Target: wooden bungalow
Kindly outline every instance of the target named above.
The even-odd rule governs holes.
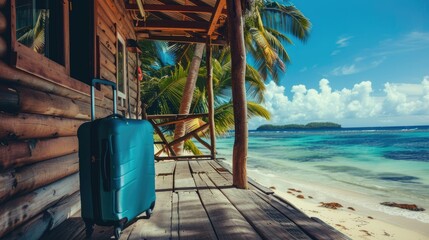
[[[157,185],[158,191],[168,178],[170,198],[195,199],[197,190],[206,190],[213,185],[206,176],[192,180],[202,172],[213,173],[212,177],[222,180],[220,186],[234,185],[239,188],[247,188],[246,166],[247,141],[246,106],[244,83],[245,55],[243,38],[242,5],[240,0],[64,0],[60,1],[40,0],[0,0],[0,239],[30,239],[51,238],[82,239],[81,222],[75,224],[66,219],[79,214],[80,208],[78,173],[78,153],[77,129],[84,122],[90,120],[89,82],[94,78],[106,79],[118,83],[118,112],[130,118],[141,118],[142,114],[136,70],[139,65],[139,50],[136,45],[136,40],[145,39],[192,43],[206,43],[207,61],[210,70],[210,45],[228,43],[228,34],[232,52],[234,110],[236,125],[236,142],[234,148],[233,174],[227,176],[224,168],[213,163],[202,162],[198,164],[187,161],[157,165]],[[96,92],[96,117],[103,117],[111,114],[113,96],[108,88],[101,86]],[[319,223],[310,220],[297,210],[292,210],[307,222],[311,222],[308,228],[297,227],[300,236],[328,239],[330,230]],[[226,215],[237,221],[251,221],[255,216],[240,215],[250,206],[236,203],[227,207]],[[234,236],[249,236],[267,238],[267,230],[256,220],[251,224],[246,223],[244,229],[247,234]],[[210,106],[207,116],[212,141],[206,144],[210,150],[209,158],[215,158],[213,123],[213,93],[209,91]],[[194,117],[171,115],[163,118],[152,116],[146,116],[155,125],[165,123],[165,118],[171,123]],[[228,201],[219,189],[215,198],[208,197],[208,192],[199,192],[202,198],[212,203],[216,200],[223,204]],[[167,208],[169,221],[167,238],[173,238],[178,231]],[[176,193],[176,187],[191,182],[192,194]],[[227,198],[236,199],[242,195],[223,189]],[[221,238],[217,230],[208,230],[206,237]],[[174,206],[174,201],[166,200],[165,204],[156,204],[162,209]],[[204,213],[214,229],[216,220],[211,213]],[[53,231],[59,226],[69,231],[69,236]],[[285,203],[275,199],[278,208],[287,209]],[[208,71],[207,84],[212,90],[211,71]],[[200,201],[201,210],[211,210]],[[257,202],[267,201],[271,197],[266,195]],[[281,227],[276,219],[277,232]],[[163,141],[168,149],[170,143]],[[254,194],[268,194],[262,191]],[[256,212],[263,215],[263,211]],[[310,225],[315,227],[309,230]]]

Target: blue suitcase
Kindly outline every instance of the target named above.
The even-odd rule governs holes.
[[[107,80],[93,79],[91,87],[91,122],[87,122],[81,125],[78,130],[80,178],[81,208],[81,214],[86,226],[87,237],[91,236],[94,224],[105,226],[114,226],[114,235],[118,239],[125,224],[145,212],[149,219],[155,204],[155,177],[154,160],[153,129],[150,123],[144,120],[138,120],[126,119],[116,113],[116,84]],[[98,83],[112,86],[114,94],[114,114],[105,118],[94,120],[95,111],[94,86]]]

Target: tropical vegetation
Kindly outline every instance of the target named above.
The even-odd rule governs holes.
[[[169,45],[157,42],[141,42],[141,47],[147,52],[142,54],[142,69],[145,75],[145,80],[141,85],[142,100],[148,114],[155,114],[178,113],[182,114],[207,112],[206,83],[206,66],[203,57],[204,44],[196,44],[196,46],[180,44]],[[276,2],[258,0],[253,3],[253,9],[246,15],[245,24],[245,38],[246,48],[251,59],[252,65],[247,64],[246,71],[246,82],[248,98],[248,117],[260,116],[269,120],[270,114],[261,104],[264,100],[265,81],[271,80],[278,81],[281,72],[286,71],[286,65],[290,60],[285,48],[285,44],[291,44],[292,40],[286,35],[291,35],[304,42],[308,37],[311,24],[307,18],[293,5],[283,5]],[[213,47],[213,81],[215,100],[215,122],[217,134],[224,134],[234,126],[234,120],[231,96],[231,59],[229,47],[219,48]],[[167,128],[163,130],[171,133],[171,137],[176,139],[182,136],[189,126],[180,126],[176,125],[176,129],[183,128],[174,134],[173,129]],[[170,55],[174,57],[175,65],[167,64],[163,57],[167,48]],[[188,140],[188,148],[195,149]]]

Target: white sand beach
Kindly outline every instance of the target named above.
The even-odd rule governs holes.
[[[361,195],[357,195],[352,192],[341,191],[337,189],[328,189],[317,186],[311,186],[304,183],[290,182],[282,182],[280,186],[278,181],[250,171],[250,176],[255,180],[265,186],[275,188],[275,194],[279,195],[291,203],[296,207],[311,217],[316,217],[320,219],[353,239],[385,239],[424,240],[429,239],[429,224],[402,216],[396,216],[388,214],[382,211],[376,211],[355,203],[360,201],[365,202],[369,199],[363,199]],[[321,206],[321,202],[335,202],[341,204],[343,207],[336,209],[329,209]],[[335,192],[336,197],[343,194],[346,198],[339,198],[333,197],[327,192]],[[410,211],[408,214],[419,214]],[[297,198],[300,195],[305,198]],[[349,200],[354,198],[354,202]]]

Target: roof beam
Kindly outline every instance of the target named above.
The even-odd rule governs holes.
[[[211,36],[216,27],[218,21],[221,15],[222,11],[226,4],[226,0],[218,0],[216,3],[214,11],[211,18],[209,27],[207,35]]]
[[[144,11],[151,12],[166,12],[187,13],[212,13],[214,10],[214,8],[209,6],[194,6],[176,5],[172,5],[152,4],[145,4],[143,5]],[[136,4],[127,4],[126,7],[127,10],[138,10],[138,5]]]
[[[204,38],[193,37],[177,36],[158,36],[154,35],[140,34],[137,33],[137,38],[140,38],[150,40],[156,40],[172,42],[194,43],[206,43],[208,39]],[[224,40],[212,40],[211,43],[213,45],[225,45],[228,43]]]
[[[138,33],[140,31],[151,30],[158,30],[162,31],[162,30],[185,31],[195,31],[206,32],[209,26],[210,25],[206,22],[186,21],[184,21],[159,20],[161,21],[148,21],[144,22],[138,21],[139,22],[134,22],[135,29]]]
[[[211,5],[205,3],[200,0],[191,0],[189,1],[198,6],[203,6],[206,7]]]
[[[180,13],[187,17],[196,21],[202,22],[206,22],[207,21],[202,18],[196,13]],[[184,6],[174,1],[168,0],[157,0],[160,2],[166,5],[169,5]]]

